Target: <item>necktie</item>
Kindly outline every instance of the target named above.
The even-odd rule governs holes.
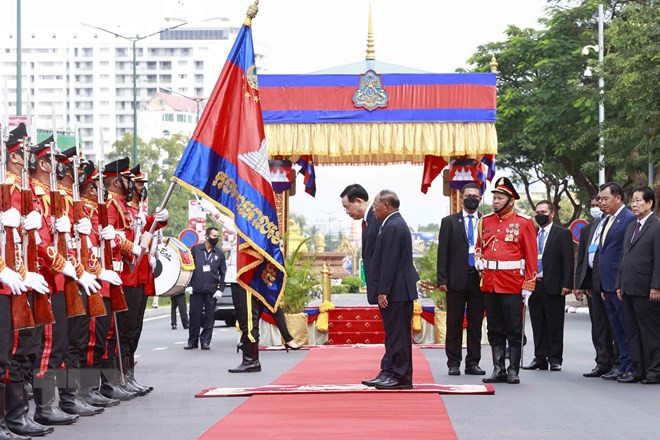
[[[634,242],[637,237],[638,233],[639,234],[641,227],[641,221],[638,221],[635,229],[633,234],[631,242]]]
[[[366,220],[363,219],[362,222],[362,232],[364,233],[367,229],[368,224],[367,224]]]
[[[542,255],[544,250],[545,234],[546,233],[544,229],[540,229],[538,239],[538,252],[539,256],[538,261],[538,269],[537,273],[542,273],[543,269],[542,268]]]
[[[473,249],[474,245],[474,234],[473,221],[474,215],[468,215],[468,235],[467,233],[469,247]],[[469,251],[468,258],[468,265],[473,268],[475,264],[474,257],[474,252]]]
[[[605,242],[606,236],[610,228],[613,223],[614,217],[612,216],[608,216],[605,221],[606,222],[603,228],[603,232],[602,232],[600,245],[603,246]]]

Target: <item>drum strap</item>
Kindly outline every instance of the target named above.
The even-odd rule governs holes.
[[[255,343],[256,341],[252,333],[253,329],[252,305],[252,294],[245,288],[247,304],[247,317],[248,333],[248,337],[251,343]]]

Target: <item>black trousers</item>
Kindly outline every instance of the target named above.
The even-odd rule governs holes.
[[[80,355],[86,351],[86,344],[88,340],[89,324],[90,319],[88,314],[77,316],[68,318],[67,334],[68,338],[68,345],[64,361],[65,365],[68,369],[80,367]],[[86,311],[88,308],[88,297],[84,292],[81,296],[83,300]]]
[[[259,340],[259,321],[264,308],[263,303],[251,294],[250,296],[251,316],[248,316],[248,296],[246,291],[239,284],[232,284],[232,297],[238,323],[242,333],[240,342],[244,344],[249,342],[248,329],[248,320],[252,319],[252,335],[257,344]],[[191,329],[192,327],[192,315],[191,317]]]
[[[484,293],[480,289],[480,280],[479,273],[475,270],[468,274],[467,284],[464,290],[448,290],[447,295],[447,316],[446,347],[447,363],[448,367],[459,366],[462,360],[462,339],[464,315],[467,307],[467,354],[465,359],[467,367],[478,366],[481,358],[481,345],[482,327],[485,305]]]
[[[141,321],[144,313],[144,309],[142,303],[144,296],[142,287],[124,286],[123,289],[128,307],[128,310],[116,314],[116,323],[119,333],[119,337],[121,348],[122,357],[131,356],[134,352],[136,346],[135,342],[138,337],[140,331]]]
[[[413,305],[413,301],[403,301],[401,302],[389,302],[386,308],[380,309],[383,320],[385,335],[385,347],[387,359],[389,359],[389,368],[384,372],[393,377],[401,383],[412,384],[412,375],[413,371],[412,356],[412,347],[411,324]]]
[[[11,317],[11,310],[10,295],[0,295],[0,377],[4,377],[10,362],[14,336]],[[4,381],[0,380],[0,388],[5,388],[5,384]],[[0,417],[4,419],[4,414],[0,416]]]
[[[106,352],[108,332],[109,333],[112,316],[109,298],[103,298],[108,314],[106,315],[89,319],[88,326],[88,330],[86,333],[85,350],[80,353],[80,366],[90,368],[101,368],[103,359]]]
[[[66,311],[66,304],[64,292],[59,292],[51,296],[51,305],[56,323],[44,326],[36,368],[40,376],[50,370],[58,370],[64,360],[67,350],[69,342],[68,337],[68,319]]]
[[[510,294],[497,293],[493,292],[485,294],[485,302],[487,321],[487,329],[489,344],[493,347],[500,347],[504,348],[507,343],[510,348],[520,348],[522,345],[522,296],[520,293]]]
[[[14,345],[15,349],[10,361],[8,370],[9,372],[9,381],[16,383],[30,381],[35,367],[43,334],[43,325],[29,329],[24,329],[14,332]],[[28,295],[30,303],[33,304],[32,298],[34,294],[29,291]]]
[[[635,296],[624,294],[623,301],[626,329],[628,340],[630,355],[632,359],[632,374],[641,377],[652,380],[660,380],[660,303],[650,301],[648,296]]]
[[[189,326],[189,322],[187,310],[186,296],[185,292],[177,295],[170,298],[171,302],[171,325],[176,327],[177,323],[176,313],[178,308],[180,316],[181,322],[184,328]]]
[[[552,295],[548,293],[545,283],[541,280],[537,280],[535,289],[529,300],[529,309],[534,338],[535,352],[535,358],[541,360],[546,360],[552,363],[562,364],[563,359],[563,344],[565,309],[565,296],[561,295]]]
[[[211,344],[214,323],[215,307],[216,301],[212,293],[193,292],[190,298],[190,309],[189,332],[188,345],[197,345],[199,341],[203,345]],[[202,308],[205,314],[204,321],[202,324]]]
[[[138,348],[143,328],[144,318],[148,297],[148,296],[144,294],[144,286],[142,289],[142,296],[139,298],[140,300],[138,307],[137,313],[136,330],[131,341],[130,348],[130,355],[134,356]]]
[[[603,299],[599,290],[592,290],[592,297],[587,297],[591,327],[592,342],[596,352],[596,364],[598,368],[605,369],[611,369],[618,368],[619,364],[619,359],[618,346],[615,341]]]
[[[281,334],[281,335],[285,342],[291,342],[294,338],[290,333],[287,326],[285,316],[282,308],[281,307],[277,309],[277,312],[273,313],[273,317],[276,323],[276,325]]]

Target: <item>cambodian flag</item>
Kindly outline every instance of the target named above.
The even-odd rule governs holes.
[[[286,278],[281,242],[282,236],[278,223],[274,194],[271,184],[256,70],[250,20],[247,18],[238,35],[224,67],[193,134],[174,174],[173,180],[187,189],[207,197],[234,220],[239,236],[237,260],[237,282],[249,292],[255,295],[272,311],[277,309]]]
[[[315,197],[316,189],[315,176],[315,172],[314,168],[313,159],[311,155],[303,155],[295,162],[302,167],[299,173],[304,175],[305,192],[309,194],[313,197]]]
[[[483,156],[483,157],[478,167],[477,175],[479,180],[482,187],[482,193],[484,189],[485,191],[486,182],[491,182],[495,175],[496,169],[496,160],[494,154],[487,154]]]

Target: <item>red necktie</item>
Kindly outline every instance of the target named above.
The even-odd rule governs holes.
[[[366,230],[368,225],[366,221],[366,220],[363,219],[362,224],[362,232],[364,233]]]

